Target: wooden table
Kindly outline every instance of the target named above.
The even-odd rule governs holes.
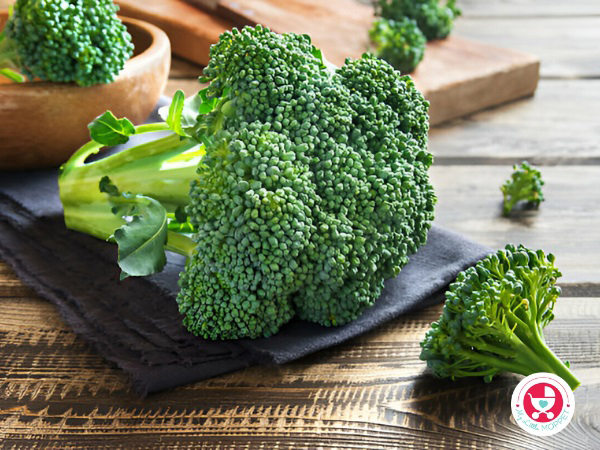
[[[600,152],[600,3],[596,0],[523,0],[515,3],[503,0],[462,0],[465,16],[456,27],[459,34],[535,53],[542,57],[542,80],[536,97],[466,118],[432,130],[430,147],[437,160],[431,174],[439,197],[436,222],[496,248],[508,242],[522,243],[554,252],[564,276],[561,284],[565,293],[557,306],[557,319],[546,329],[549,344],[561,358],[569,360],[583,384],[576,392],[576,416],[568,427],[553,438],[537,439],[521,431],[511,418],[509,400],[519,377],[503,376],[488,384],[478,381],[442,381],[431,378],[418,358],[420,341],[429,323],[438,317],[441,306],[406,316],[349,343],[279,367],[256,367],[140,399],[133,391],[123,373],[105,361],[63,323],[54,307],[34,294],[18,280],[7,266],[0,263],[0,447],[66,446],[81,447],[103,445],[128,448],[156,446],[215,446],[219,448],[493,448],[600,449]],[[510,165],[525,158],[542,166],[547,200],[538,212],[527,213],[514,220],[500,218],[500,184],[511,172]],[[167,94],[180,87],[194,93],[199,68],[176,60]]]

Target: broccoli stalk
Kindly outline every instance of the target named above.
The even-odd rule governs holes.
[[[133,44],[125,26],[116,15],[118,8],[111,0],[72,0],[67,2],[62,0],[17,0],[3,31],[0,35],[0,74],[14,81],[20,82],[25,80],[24,74],[30,80],[37,79],[53,82],[73,82],[82,86],[109,83],[113,81],[133,52]]]
[[[555,284],[561,273],[554,265],[555,257],[551,254],[545,255],[543,251],[533,251],[523,246],[507,245],[505,249],[486,257],[473,267],[461,272],[446,294],[446,302],[440,319],[432,325],[421,344],[422,350],[420,357],[425,361],[436,376],[452,378],[482,376],[489,382],[498,372],[512,372],[525,375],[541,372],[553,373],[561,377],[574,389],[580,384],[567,365],[558,359],[548,347],[544,339],[543,328],[554,319],[553,309],[561,290]]]
[[[107,112],[89,125],[95,139],[82,146],[61,169],[59,180],[60,195],[67,227],[106,240],[115,240],[120,233],[114,234],[117,229],[132,229],[131,219],[137,216],[146,217],[154,229],[162,231],[154,240],[164,239],[167,250],[190,256],[196,244],[190,238],[180,233],[191,231],[176,220],[175,211],[188,205],[190,183],[195,177],[197,166],[204,152],[204,145],[190,139],[183,139],[175,133],[154,141],[145,143],[90,163],[85,162],[88,157],[99,152],[103,146],[124,143],[133,135],[171,130],[167,123],[146,124],[135,127],[126,119],[117,120],[112,114]],[[138,257],[134,254],[124,258],[122,254],[119,261],[124,275],[145,275],[158,271],[163,268],[146,269],[148,256]],[[150,228],[144,235],[137,236],[140,248],[154,234]],[[157,248],[158,259],[164,259],[164,250]]]
[[[542,188],[544,184],[539,170],[533,168],[526,160],[519,165],[512,166],[514,171],[509,180],[507,180],[501,188],[503,195],[503,216],[509,216],[516,204],[522,201],[526,201],[532,207],[537,208],[544,199]]]

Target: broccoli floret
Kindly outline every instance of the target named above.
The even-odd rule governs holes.
[[[453,29],[453,22],[461,13],[460,9],[456,7],[455,0],[449,0],[445,2],[441,2],[438,0],[374,0],[375,9],[376,15],[389,19],[400,21],[405,18],[409,18],[415,20],[419,28],[429,41],[436,39],[442,39],[447,37]]]
[[[532,207],[537,208],[544,199],[542,188],[544,184],[539,170],[533,168],[527,161],[523,161],[520,165],[517,164],[512,167],[514,171],[510,179],[505,182],[501,189],[503,196],[503,215],[508,216],[518,202],[525,201]]]
[[[419,29],[415,21],[407,18],[397,21],[391,19],[379,18],[374,22],[372,27],[369,32],[369,36],[374,46],[373,52],[376,56],[385,60],[396,69],[404,73],[409,73],[413,71],[424,57],[426,42],[426,38]]]
[[[113,81],[133,52],[133,45],[124,25],[116,15],[118,8],[111,0],[17,0],[11,15],[0,38],[0,67],[4,70],[4,74],[10,76],[13,70],[19,71],[32,80],[37,79],[53,82],[73,82],[82,86],[109,83]]]
[[[561,273],[554,265],[555,259],[552,254],[545,255],[542,250],[534,251],[522,246],[507,245],[505,249],[485,258],[472,267],[458,274],[457,278],[446,293],[446,301],[441,317],[432,326],[421,343],[422,351],[420,356],[436,376],[454,378],[481,376],[487,381],[500,372],[512,372],[525,375],[541,372],[555,373],[561,377],[574,389],[580,384],[565,364],[558,359],[547,346],[543,334],[544,327],[554,319],[553,308],[562,290],[555,284]]]
[[[380,296],[384,279],[396,276],[412,254],[425,242],[433,217],[435,196],[427,175],[433,158],[427,151],[427,104],[409,77],[403,77],[388,64],[369,54],[336,70],[329,68],[307,35],[277,34],[259,26],[224,33],[214,46],[202,80],[211,84],[184,103],[182,93],[176,94],[163,125],[179,133],[177,142],[168,137],[146,145],[146,152],[161,143],[171,152],[203,153],[195,175],[182,172],[192,187],[167,201],[160,187],[144,183],[148,170],[102,168],[87,175],[82,170],[113,158],[121,164],[131,164],[130,151],[145,161],[142,151],[131,149],[90,165],[80,165],[88,150],[82,150],[65,167],[60,182],[68,227],[90,233],[90,226],[72,219],[82,217],[78,172],[93,183],[106,174],[119,189],[159,200],[165,206],[167,249],[176,250],[183,237],[173,238],[184,221],[196,232],[180,252],[189,258],[180,279],[181,289],[177,299],[186,327],[195,334],[212,339],[270,336],[295,315],[326,326],[341,325],[355,319]],[[132,134],[129,125],[113,117],[107,122],[118,135]],[[106,209],[110,199],[98,207]],[[92,125],[93,132],[103,120]]]

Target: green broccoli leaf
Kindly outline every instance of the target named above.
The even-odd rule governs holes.
[[[159,115],[168,125],[174,132],[183,137],[191,137],[191,129],[196,125],[198,114],[205,114],[202,111],[206,106],[201,96],[196,94],[186,99],[183,91],[179,90],[174,94],[171,105],[159,108]]]
[[[200,100],[200,102],[198,110],[199,114],[207,114],[214,110],[216,106],[219,99],[215,98],[208,98],[207,94],[208,88],[206,88],[199,91],[196,97]]]
[[[108,194],[112,205],[112,212],[125,220],[125,224],[114,231],[113,239],[118,243],[118,263],[122,271],[121,280],[130,276],[144,276],[159,272],[163,269],[166,263],[165,246],[167,242],[168,224],[166,210],[159,202],[150,197],[119,192],[118,188],[112,183],[108,177],[103,177],[100,183],[100,190]]]
[[[185,99],[185,95],[182,90],[178,90],[174,95],[171,103],[168,109],[168,113],[166,117],[162,117],[169,126],[174,132],[181,136],[185,135],[182,129],[181,124],[181,119],[183,111]],[[159,114],[162,115],[166,107],[160,108]]]
[[[126,143],[129,139],[129,136],[134,135],[136,132],[134,125],[127,118],[117,119],[111,111],[106,111],[105,113],[98,117],[88,125],[91,137],[94,141],[107,146],[113,146]]]

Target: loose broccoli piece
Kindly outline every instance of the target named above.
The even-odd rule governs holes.
[[[82,86],[109,83],[113,81],[133,52],[133,45],[124,25],[116,15],[118,7],[110,0],[17,0],[11,15],[0,38],[0,73],[19,82],[18,70],[32,80],[37,79],[53,82],[73,82]]]
[[[506,216],[510,215],[511,211],[518,202],[525,201],[532,207],[537,208],[544,199],[542,191],[543,182],[540,171],[533,168],[526,160],[519,165],[512,166],[514,171],[509,180],[507,180],[501,188],[503,195],[503,214]]]
[[[562,377],[574,390],[580,383],[565,364],[558,359],[547,346],[543,334],[543,328],[554,319],[553,308],[561,292],[555,284],[561,273],[554,265],[555,257],[551,254],[545,255],[542,250],[534,251],[522,246],[507,245],[505,249],[485,258],[472,267],[458,274],[457,278],[446,293],[446,300],[442,315],[432,326],[421,343],[422,351],[420,356],[436,376],[456,378],[460,377],[483,376],[486,382],[499,372],[512,372],[525,375],[541,372],[554,373]]]
[[[373,53],[378,57],[383,59],[395,68],[403,73],[410,73],[415,69],[424,56],[426,44],[426,38],[419,29],[415,21],[408,18],[398,21],[383,18],[379,18],[374,22],[372,27],[369,32],[369,36],[372,42],[375,46]]]
[[[453,22],[461,13],[460,9],[456,7],[455,0],[449,0],[441,4],[439,0],[374,0],[375,11],[377,16],[398,21],[408,18],[415,20],[419,28],[429,41],[436,39],[442,39],[447,37],[453,29]]]
[[[295,315],[326,326],[341,325],[355,319],[379,297],[385,279],[396,276],[412,254],[425,243],[432,220],[436,198],[427,175],[433,158],[427,151],[427,104],[409,77],[403,77],[388,64],[369,54],[358,60],[348,60],[339,70],[329,68],[307,35],[277,34],[259,26],[224,33],[211,49],[211,58],[202,79],[210,85],[185,102],[182,93],[176,94],[168,111],[163,111],[166,123],[152,125],[153,129],[170,129],[178,133],[90,164],[83,164],[83,160],[102,145],[91,142],[67,163],[59,180],[67,227],[102,237],[110,236],[125,213],[141,219],[123,224],[128,232],[119,247],[151,247],[156,250],[153,264],[147,264],[147,254],[138,265],[135,251],[123,251],[128,263],[127,275],[150,273],[164,262],[164,246],[189,258],[180,279],[181,289],[177,299],[187,329],[209,339],[254,338],[272,335]],[[126,120],[104,115],[90,126],[98,141],[114,136],[116,143],[147,129],[130,127]],[[155,213],[155,206],[149,199],[157,200],[166,210],[149,231],[140,229]],[[181,165],[184,154],[180,183],[170,169]],[[155,238],[152,246],[142,245],[144,233]],[[162,167],[168,180],[162,180],[151,166]],[[195,174],[190,173],[194,158],[201,158]],[[191,228],[196,232],[190,238],[180,233]],[[102,178],[105,195],[95,187]],[[108,227],[96,229],[106,216]],[[115,207],[120,217],[105,214]],[[131,207],[137,197],[142,206]]]

